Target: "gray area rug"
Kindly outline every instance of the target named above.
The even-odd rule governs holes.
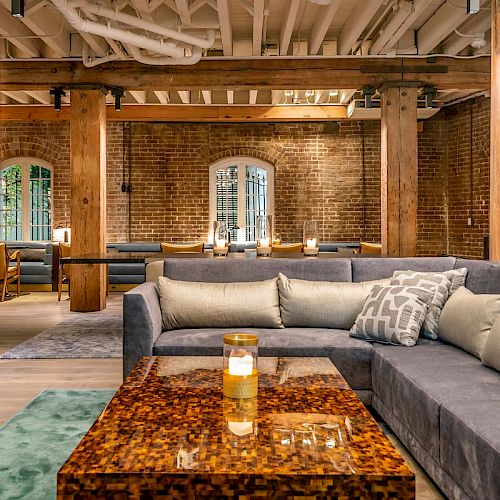
[[[121,314],[100,314],[85,313],[81,315],[76,315],[56,325],[45,330],[1,355],[0,359],[52,359],[75,358],[109,358],[122,357],[123,322]]]

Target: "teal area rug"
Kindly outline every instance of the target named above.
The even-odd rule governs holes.
[[[0,499],[5,500],[23,499],[36,500],[52,500],[56,498],[56,477],[58,471],[81,439],[115,393],[111,390],[45,390],[25,407],[25,408],[0,428]]]

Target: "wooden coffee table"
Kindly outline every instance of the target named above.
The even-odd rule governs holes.
[[[58,498],[154,498],[244,497],[267,496],[280,497],[301,496],[347,498],[415,498],[415,479],[413,473],[328,358],[259,358],[259,396],[253,400],[225,400],[222,395],[222,357],[153,357],[142,359],[58,473]]]

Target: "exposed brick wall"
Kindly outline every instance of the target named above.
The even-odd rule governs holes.
[[[209,225],[209,164],[228,156],[251,156],[267,161],[275,166],[275,203],[276,227],[285,241],[300,240],[304,220],[320,220],[323,241],[380,240],[380,123],[347,121],[336,124],[309,123],[295,124],[218,124],[108,123],[107,191],[108,241],[142,241],[206,239]],[[472,205],[470,201],[468,103],[443,111],[425,122],[423,131],[419,133],[419,175],[418,254],[433,255],[444,252],[476,257],[482,256],[482,237],[487,231],[488,179],[489,101],[482,98],[473,104],[473,153],[474,175]],[[69,127],[67,123],[0,123],[0,160],[20,155],[43,158],[54,166],[54,224],[65,223],[69,218]],[[466,226],[470,206],[473,214],[473,227]],[[122,184],[131,185],[132,193],[122,192]]]

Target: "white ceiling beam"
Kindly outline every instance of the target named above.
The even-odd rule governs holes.
[[[49,92],[50,91],[25,91],[26,94],[32,98],[36,100],[42,104],[46,104],[47,105],[51,104],[51,98]]]
[[[253,17],[254,15],[254,10],[253,3],[248,0],[239,0],[241,5],[242,5],[249,15]]]
[[[109,51],[109,46],[107,42],[104,38],[87,33],[79,31],[78,32],[83,39],[98,57],[103,57],[107,55]]]
[[[217,7],[223,51],[224,56],[231,56],[233,53],[232,30],[230,5],[229,0],[217,0]]]
[[[249,104],[251,105],[255,105],[257,101],[258,91],[259,90],[250,90],[249,93]]]
[[[190,104],[190,91],[177,91],[181,100],[182,103],[185,104]]]
[[[227,103],[230,104],[234,104],[234,91],[228,90],[227,93]]]
[[[285,20],[281,27],[280,37],[279,54],[282,55],[287,55],[289,46],[293,32],[293,29],[296,21],[298,10],[301,4],[301,0],[291,0],[289,3],[287,12]]]
[[[202,91],[202,94],[205,104],[209,105],[212,104],[212,96],[211,91]]]
[[[191,2],[188,9],[189,13],[190,16],[201,8],[207,4],[207,0],[195,0]]]
[[[333,2],[326,6],[320,6],[310,33],[309,39],[308,52],[311,55],[317,55],[330,26],[341,3],[341,0],[333,0]]]
[[[141,104],[145,104],[146,102],[146,91],[127,91],[137,103]]]
[[[348,89],[340,91],[339,96],[339,103],[342,104],[346,104],[349,102],[356,92],[356,90],[354,89]]]
[[[383,0],[365,0],[359,2],[351,13],[340,33],[339,38],[339,55],[347,55],[358,40],[362,33],[377,11],[385,1]]]
[[[157,98],[161,104],[168,104],[169,102],[169,95],[167,91],[154,91],[154,93]]]
[[[461,24],[466,21],[468,16],[464,6],[456,6],[446,1],[423,26],[418,30],[416,35],[418,52],[420,54],[428,54],[444,39],[451,33]]]
[[[273,105],[277,105],[280,101],[282,95],[282,91],[280,90],[271,90],[271,101]]]
[[[188,0],[175,0],[176,8],[181,21],[184,25],[188,25],[191,24],[191,16],[189,10]]]
[[[148,0],[132,0],[131,2],[134,7],[139,11],[139,17],[150,22],[154,22],[151,9]],[[175,7],[173,10],[175,11]]]
[[[401,26],[412,12],[413,10],[413,4],[407,0],[402,0],[398,5],[398,9],[394,11],[392,16],[386,25],[380,30],[379,35],[375,40],[370,48],[370,54],[376,55],[381,53],[381,50],[389,43]]]
[[[254,0],[253,31],[252,55],[257,56],[261,56],[263,36],[264,16],[265,0]]]
[[[486,33],[489,29],[491,24],[490,17],[490,11],[483,10],[471,17],[470,21],[458,30],[463,34],[472,35],[467,37],[461,36],[457,34],[452,35],[443,45],[442,52],[446,54],[454,55],[457,54],[470,45],[473,40],[473,35],[476,33]]]
[[[25,93],[27,92],[21,91],[2,91],[3,94],[12,99],[22,104],[31,104],[32,101],[30,96]]]
[[[40,51],[39,42],[36,40],[28,38],[16,38],[16,34],[21,37],[33,36],[33,32],[28,29],[21,21],[11,16],[9,10],[0,4],[0,35],[7,37],[8,41],[15,46],[29,57],[40,57]]]

